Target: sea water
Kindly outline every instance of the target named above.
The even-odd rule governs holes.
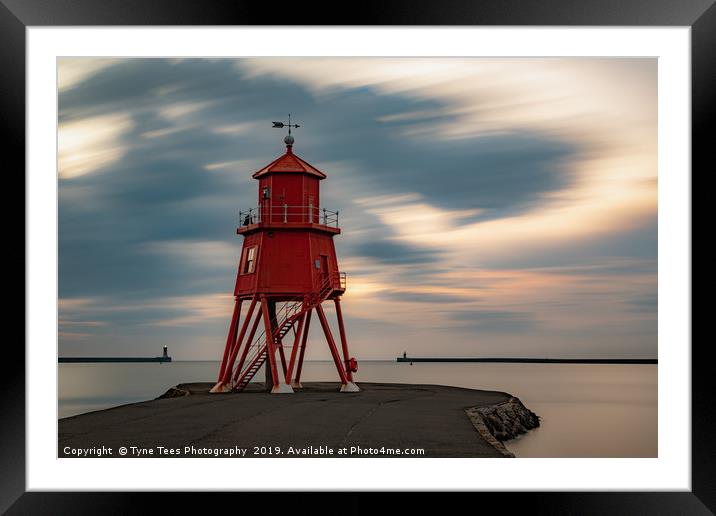
[[[656,457],[658,453],[657,402],[657,365],[515,364],[471,363],[399,363],[392,361],[361,361],[355,382],[376,382],[436,384],[507,392],[516,396],[541,418],[541,427],[506,443],[507,447],[519,457]],[[219,363],[213,361],[175,362],[169,363],[69,363],[59,364],[58,417],[62,418],[87,412],[155,398],[177,383],[213,381],[216,377]],[[333,381],[337,375],[332,361],[308,361],[304,363],[302,381]],[[261,370],[255,379],[264,379]]]

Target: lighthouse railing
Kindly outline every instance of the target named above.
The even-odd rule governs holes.
[[[239,210],[239,221],[241,226],[247,226],[257,224],[261,222],[261,212],[260,207],[257,207],[246,210]]]
[[[247,226],[264,223],[275,224],[316,224],[339,228],[339,210],[330,210],[311,205],[305,206],[282,204],[266,204],[245,210],[239,210],[239,221],[241,226]]]

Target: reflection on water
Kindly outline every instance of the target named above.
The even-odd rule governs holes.
[[[541,427],[506,444],[519,457],[657,457],[657,365],[515,364],[451,363],[430,363],[400,364],[390,361],[361,361],[357,382],[429,383],[508,392],[516,396],[541,417]],[[90,364],[59,364],[59,418],[91,411],[154,398],[178,383],[215,380],[219,363],[201,362]],[[336,373],[332,362],[315,361],[304,363],[303,376],[304,381],[334,380]],[[261,371],[255,378],[263,379]]]

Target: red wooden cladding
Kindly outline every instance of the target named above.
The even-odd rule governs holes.
[[[293,297],[314,291],[326,276],[336,277],[339,270],[333,238],[333,234],[319,228],[297,228],[283,227],[268,229],[274,225],[266,224],[245,235],[234,294],[242,298],[251,298],[254,294],[259,293],[279,298]],[[255,262],[252,270],[250,266],[253,254]]]

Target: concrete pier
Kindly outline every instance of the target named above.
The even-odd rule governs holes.
[[[340,394],[336,383],[304,383],[301,390],[292,395],[272,395],[263,391],[261,384],[252,385],[243,393],[207,394],[212,383],[180,384],[157,399],[71,417],[59,420],[58,456],[63,457],[75,456],[77,449],[104,447],[112,451],[104,456],[131,457],[132,453],[120,454],[120,447],[136,447],[158,451],[158,447],[179,451],[165,456],[197,456],[195,451],[187,451],[187,447],[216,449],[247,449],[246,457],[302,457],[311,456],[334,457],[504,457],[505,453],[481,431],[474,418],[475,410],[469,416],[466,410],[501,405],[507,407],[517,400],[507,393],[431,385],[371,383],[360,382],[361,392]],[[338,449],[386,450],[386,454],[375,453],[339,455]],[[254,448],[277,448],[280,453],[268,453]],[[404,454],[405,450],[418,450],[424,452]],[[526,409],[528,421],[534,415]],[[539,425],[535,415],[533,427]]]

